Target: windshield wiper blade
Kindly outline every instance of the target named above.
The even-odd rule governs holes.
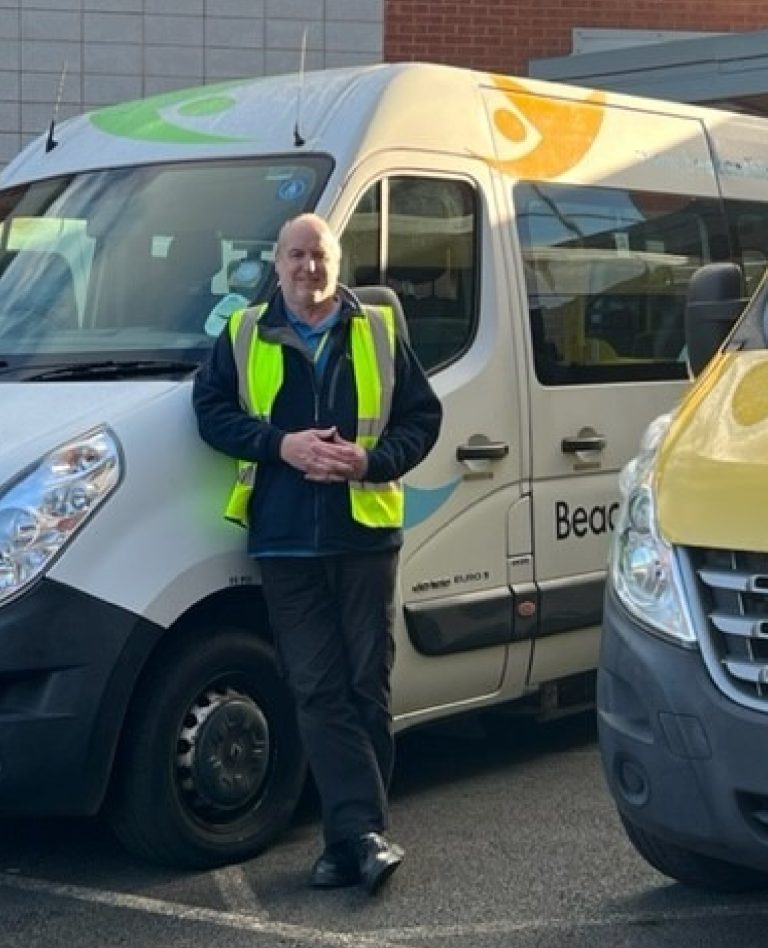
[[[26,381],[70,380],[83,379],[106,379],[125,378],[141,376],[190,374],[198,368],[198,362],[178,360],[143,359],[122,361],[108,360],[67,364],[51,367],[27,376]]]

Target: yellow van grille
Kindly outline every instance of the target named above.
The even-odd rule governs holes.
[[[694,624],[699,630],[702,653],[715,683],[731,698],[744,705],[768,710],[768,554],[689,548],[680,552],[683,563],[683,573],[694,579],[698,595],[691,597]]]

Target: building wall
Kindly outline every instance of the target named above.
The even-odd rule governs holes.
[[[535,58],[568,55],[571,51],[573,27],[614,28],[670,31],[739,32],[765,29],[768,25],[768,0],[634,0],[625,4],[614,0],[387,0],[384,35],[384,57],[385,61],[426,60],[521,75],[528,75],[528,61]]]
[[[303,35],[306,28],[306,68],[311,69],[378,62],[382,60],[382,23],[384,0],[0,0],[0,166],[14,156],[22,145],[48,128],[61,87],[60,119],[96,107],[164,91],[245,76],[295,71],[299,66]]]
[[[626,5],[613,0],[0,0],[0,167],[14,156],[22,145],[48,128],[60,90],[59,119],[96,107],[169,90],[245,76],[286,72],[298,69],[303,33],[307,33],[306,68],[311,69],[385,61],[426,60],[527,75],[529,60],[570,54],[573,28],[741,32],[768,27],[768,0],[638,0]]]

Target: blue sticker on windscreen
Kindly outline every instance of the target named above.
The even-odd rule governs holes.
[[[304,193],[306,189],[306,183],[302,179],[294,178],[282,182],[278,189],[277,195],[282,200],[294,201],[301,197]]]

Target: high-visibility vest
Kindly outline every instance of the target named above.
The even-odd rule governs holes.
[[[357,395],[357,424],[356,443],[367,449],[374,447],[385,428],[390,414],[395,381],[395,319],[391,307],[364,308],[365,318],[351,318],[350,323],[351,355]],[[239,399],[242,406],[253,417],[269,423],[274,402],[283,382],[283,352],[282,345],[259,338],[258,322],[266,309],[266,303],[232,313],[228,326],[237,370]],[[399,527],[403,525],[404,497],[401,482],[397,480],[384,483],[352,482],[348,484],[352,518],[367,527]],[[225,510],[226,518],[247,527],[249,502],[255,481],[257,462],[239,460],[237,478]]]

